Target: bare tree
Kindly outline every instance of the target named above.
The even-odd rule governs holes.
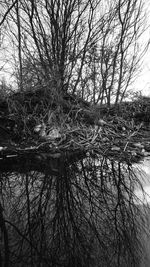
[[[101,20],[98,14],[101,2],[101,0],[85,1],[84,3],[80,1],[75,0],[73,1],[24,1],[20,1],[20,15],[15,18],[13,9],[10,15],[12,20],[17,25],[19,38],[15,37],[19,40],[21,36],[22,40],[22,56],[25,56],[30,53],[31,59],[35,62],[39,62],[41,66],[44,82],[53,80],[57,88],[62,92],[69,90],[75,94],[84,69],[85,59],[87,52],[92,44],[96,42],[99,38],[101,24]],[[12,35],[16,35],[14,31]],[[19,59],[21,52],[20,48]]]
[[[21,42],[22,40],[21,31],[20,16],[19,1],[16,1],[15,9],[16,9],[17,26],[18,30],[18,51],[19,67],[19,83],[20,81],[19,87],[22,92],[23,89],[23,75],[22,71],[23,73],[22,60],[22,46]]]
[[[144,53],[144,49],[141,51],[139,47],[138,40],[141,35],[143,31],[144,23],[144,18],[142,8],[142,1],[135,0],[131,1],[115,1],[112,3],[108,2],[107,11],[109,11],[104,13],[103,19],[104,23],[100,33],[101,39],[97,42],[96,46],[91,47],[88,52],[85,64],[85,74],[82,78],[84,82],[86,80],[86,85],[87,91],[85,88],[83,93],[89,95],[88,89],[91,95],[91,100],[95,102],[95,101],[92,95],[94,94],[96,98],[96,102],[105,103],[109,105],[113,102],[117,103],[123,100],[131,84],[135,77],[139,67],[139,63]],[[94,83],[92,82],[94,77]]]
[[[78,94],[83,98],[96,103],[107,103],[109,106],[112,101],[116,103],[123,100],[138,68],[138,63],[142,57],[142,53],[139,49],[138,40],[142,32],[144,26],[142,8],[142,0],[137,0],[123,1],[117,0],[112,2],[100,0],[87,0],[83,2],[75,0],[73,1],[40,1],[19,1],[19,6],[20,12],[18,12],[17,3],[10,7],[6,0],[8,14],[15,26],[11,28],[13,36],[18,40],[18,54],[20,69],[20,79],[25,80],[20,83],[27,88],[27,77],[33,77],[32,82],[36,81],[36,83],[47,85],[52,88],[58,88],[53,90],[59,95],[68,91],[74,94]],[[27,74],[29,65],[33,75]],[[15,30],[17,26],[18,34],[16,35]],[[17,11],[17,20],[15,14]]]

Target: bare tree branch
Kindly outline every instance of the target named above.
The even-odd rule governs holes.
[[[10,7],[8,9],[3,16],[3,18],[0,22],[0,26],[3,24],[6,19],[7,16],[10,12],[17,2],[19,0],[15,0],[17,1],[14,1]]]

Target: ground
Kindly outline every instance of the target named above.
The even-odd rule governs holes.
[[[129,162],[138,161],[141,157],[150,155],[150,98],[144,97],[132,102],[126,102],[116,105],[111,105],[111,107],[103,106],[98,105],[94,106],[80,99],[76,96],[72,96],[68,94],[60,98],[51,97],[46,91],[38,90],[34,92],[15,93],[0,101],[0,158],[5,161],[7,166],[7,161],[16,160],[16,157],[29,157],[35,155],[35,161],[44,161],[49,157],[50,160],[77,154],[83,156],[87,153],[94,153],[103,155],[112,158],[117,158],[121,161],[127,161]]]

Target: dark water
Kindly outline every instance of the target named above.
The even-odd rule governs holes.
[[[57,159],[46,160],[46,157],[41,159],[36,156],[37,165],[33,156],[32,156],[28,162],[12,161],[7,170],[7,164],[1,161],[0,198],[0,226],[1,230],[0,243],[0,256],[1,266],[13,266],[17,267],[26,266],[45,267],[49,266],[76,267],[80,266],[99,267],[117,267],[140,266],[143,253],[140,242],[143,229],[143,210],[138,203],[139,197],[137,190],[142,190],[139,176],[131,165],[119,162],[115,162],[111,160],[95,154],[89,154],[84,157],[77,157],[73,160],[71,157],[61,158],[57,154]],[[47,161],[44,166],[43,161],[40,166],[41,160]]]

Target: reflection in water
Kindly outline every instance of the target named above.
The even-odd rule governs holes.
[[[139,186],[139,182],[135,187],[135,193],[137,197],[135,201],[136,203],[137,204],[143,208],[143,203],[146,210],[145,215],[144,225],[145,229],[146,230],[141,233],[141,238],[143,241],[143,248],[145,256],[142,258],[140,267],[149,267],[150,265],[150,219],[150,157],[146,157],[140,162],[136,164],[134,164],[134,171],[138,177],[141,184],[141,186]]]
[[[29,170],[24,173],[12,172],[1,173],[1,204],[4,211],[0,210],[1,219],[0,224],[2,233],[1,244],[1,262],[5,261],[6,267],[8,265],[17,267],[26,266],[52,266],[73,267],[84,266],[90,267],[129,266],[138,266],[139,254],[139,232],[141,228],[137,227],[139,220],[140,212],[135,203],[134,185],[137,179],[130,166],[124,163],[114,162],[96,155],[90,155],[85,158],[74,162],[66,159],[61,161],[60,170],[57,165],[57,175],[46,169],[42,172]]]
[[[139,163],[133,165],[135,170],[133,170],[137,173],[137,177],[138,175],[141,183],[141,186],[139,188],[139,182],[135,189],[135,193],[138,198],[137,200],[139,204],[142,203],[146,204],[150,203],[150,157],[146,157],[148,158],[144,158],[144,160]],[[141,191],[141,187],[143,188]],[[144,195],[143,192],[144,189]]]

